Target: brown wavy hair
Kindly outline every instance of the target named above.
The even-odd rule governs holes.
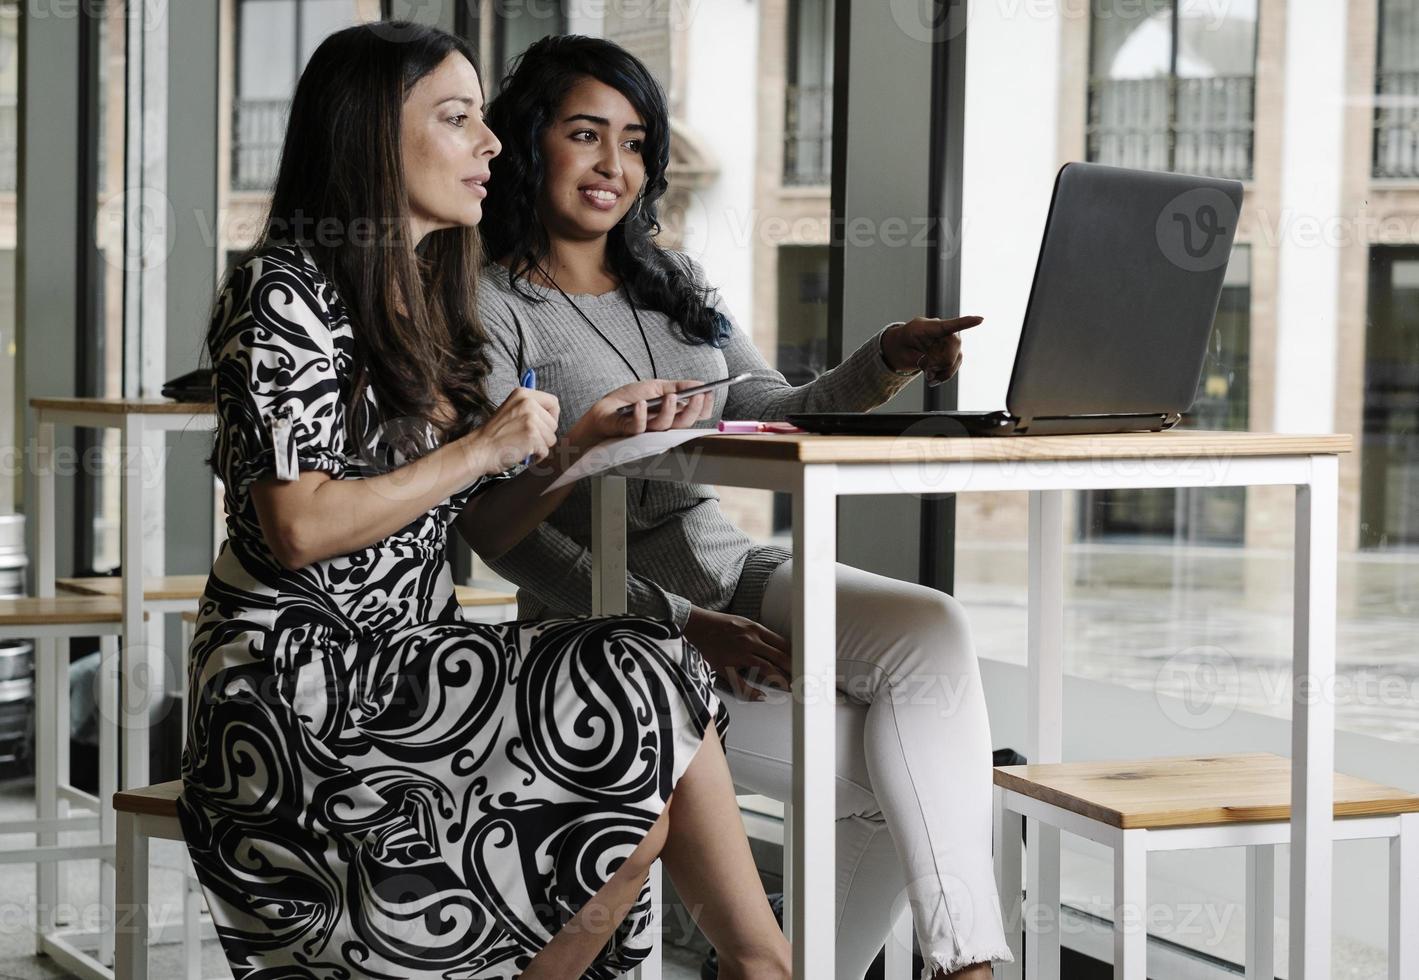
[[[400,148],[400,125],[404,99],[412,87],[456,51],[477,66],[474,50],[462,39],[435,28],[403,21],[381,21],[350,27],[328,36],[313,53],[295,89],[270,208],[262,233],[248,256],[273,246],[301,244],[335,285],[350,314],[356,353],[347,417],[360,446],[375,427],[388,419],[426,419],[445,441],[465,434],[493,413],[483,383],[490,370],[485,335],[476,311],[477,277],[481,256],[477,228],[461,226],[433,231],[420,243],[411,242],[408,198]],[[365,387],[374,389],[380,419],[365,418]],[[439,395],[449,400],[453,420],[437,418]]]

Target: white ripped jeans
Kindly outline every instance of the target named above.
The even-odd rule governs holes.
[[[991,739],[979,671],[964,609],[945,593],[838,564],[837,569],[837,668],[840,697],[837,713],[836,852],[836,969],[843,980],[859,980],[875,957],[905,901],[910,901],[917,940],[926,963],[923,979],[976,963],[1010,960],[993,875],[991,844],[992,802]],[[783,801],[791,800],[791,701],[784,692],[770,692],[764,702],[744,702],[727,695],[731,721],[724,750],[738,788]],[[777,569],[766,586],[759,622],[791,639],[791,561]]]

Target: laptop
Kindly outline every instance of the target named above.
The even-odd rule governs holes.
[[[1243,190],[1239,181],[1069,162],[1057,175],[1003,412],[797,413],[787,419],[806,431],[830,434],[936,435],[975,436],[1107,433],[1162,430],[1175,426],[1194,401],[1240,213]]]

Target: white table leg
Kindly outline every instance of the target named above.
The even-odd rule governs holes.
[[[1294,657],[1293,671],[1291,872],[1290,885],[1290,977],[1294,980],[1314,980],[1330,976],[1334,743],[1333,685],[1336,641],[1338,460],[1336,456],[1313,456],[1311,484],[1297,486],[1295,520]]]
[[[792,921],[794,977],[798,980],[832,980],[835,974],[834,906],[835,902],[835,826],[836,580],[836,471],[832,466],[812,465],[802,468],[802,483],[793,498],[793,647],[794,669],[793,729],[793,914]]]
[[[902,910],[893,921],[885,946],[884,980],[913,980],[913,922],[909,903]]]
[[[592,545],[593,567],[591,607],[594,615],[613,615],[625,613],[627,606],[626,583],[626,481],[624,477],[602,476],[592,480]]]
[[[37,819],[54,819],[59,813],[57,789],[60,756],[67,758],[68,739],[59,737],[56,716],[59,699],[63,698],[67,707],[67,672],[58,661],[68,661],[68,641],[38,636],[34,642],[35,699],[35,802]],[[36,595],[46,597],[54,596],[56,575],[55,525],[54,424],[44,421],[41,412],[37,416],[36,439],[36,498],[34,511],[38,553],[36,557]],[[55,862],[45,861],[36,864],[37,929],[41,932],[51,931],[55,926],[54,916],[59,899],[59,868]],[[59,841],[56,832],[49,831],[36,834],[36,846],[54,845]]]
[[[1389,907],[1389,980],[1409,980],[1419,974],[1419,907],[1419,812],[1400,815],[1400,833],[1390,840]]]
[[[1245,916],[1246,942],[1245,980],[1274,980],[1275,864],[1275,847],[1271,845],[1257,845],[1246,848],[1247,871]]]
[[[143,614],[143,549],[144,443],[142,421],[138,415],[126,416],[120,431],[121,500],[120,557],[122,569],[121,598],[123,627],[120,678],[121,715],[123,730],[122,787],[127,788],[147,786],[149,779],[149,713],[151,658]]]
[[[1028,569],[1028,624],[1027,637],[1029,682],[1026,755],[1031,763],[1045,764],[1062,761],[1064,586],[1063,491],[1031,491],[1029,498]],[[1031,820],[1028,824],[1025,924],[1030,930],[1025,971],[1026,980],[1059,980],[1060,830]]]
[[[101,641],[98,691],[98,725],[99,729],[98,788],[100,832],[100,843],[112,845],[116,843],[116,812],[113,806],[113,796],[117,789],[118,737],[119,708],[118,703],[118,637],[105,635]],[[100,906],[111,911],[116,907],[115,865],[107,860],[100,860]],[[112,922],[104,922],[99,938],[98,960],[106,964],[114,963],[115,935]]]
[[[1120,832],[1114,851],[1114,980],[1146,980],[1147,927],[1146,904],[1147,862],[1146,830],[1136,829]]]
[[[1002,919],[1009,948],[1015,962],[994,964],[993,974],[996,980],[1019,980],[1023,976],[1022,915],[1022,840],[1023,818],[1006,807],[1003,790],[996,786],[993,791],[994,805],[994,858],[997,889],[1001,902]]]
[[[117,889],[115,909],[116,954],[114,974],[116,980],[146,980],[147,970],[149,846],[148,838],[138,832],[138,818],[129,813],[119,813],[117,817]]]
[[[627,609],[626,574],[626,479],[621,477],[603,476],[592,480],[592,544],[593,566],[591,607],[594,615],[612,615],[625,613]],[[662,862],[656,861],[651,870],[650,877],[654,922],[651,929],[659,936],[645,960],[627,975],[634,980],[661,980],[663,967],[663,919]]]

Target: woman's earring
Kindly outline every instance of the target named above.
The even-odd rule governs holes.
[[[632,212],[628,213],[626,220],[628,224],[639,219],[644,199],[644,192],[637,195],[636,205]]]

